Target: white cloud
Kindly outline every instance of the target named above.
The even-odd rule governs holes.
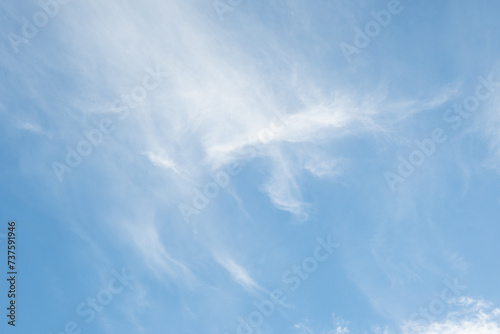
[[[349,327],[349,322],[348,322],[338,315],[332,314],[332,320],[333,324],[327,328],[319,329],[313,328],[308,319],[306,319],[298,323],[294,324],[294,328],[296,329],[298,333],[303,334],[348,334],[352,333]]]
[[[179,171],[174,161],[163,155],[152,153],[154,152],[145,152],[144,155],[146,155],[151,162],[156,166],[161,167],[166,169],[170,169],[177,173],[179,173]]]
[[[307,205],[303,203],[300,188],[295,179],[295,176],[297,172],[296,167],[288,158],[282,156],[280,152],[276,151],[272,158],[272,169],[270,178],[266,183],[263,189],[268,195],[271,200],[276,207],[282,210],[288,211],[298,216],[307,216]]]
[[[219,254],[214,257],[218,263],[226,269],[233,279],[245,289],[250,291],[259,290],[263,290],[251,277],[245,268],[238,264],[230,257],[226,255]]]
[[[194,283],[196,279],[187,265],[179,260],[173,258],[167,251],[156,226],[150,220],[149,222],[144,217],[135,223],[125,223],[128,231],[127,239],[132,242],[133,249],[140,254],[142,260],[150,270],[156,274],[158,278],[163,277],[167,277],[174,282],[181,284],[190,285]]]
[[[467,297],[462,297],[456,302],[457,310],[449,313],[444,321],[437,321],[424,326],[413,323],[406,324],[402,328],[402,334],[496,334],[500,333],[500,309],[492,306],[492,305],[481,300],[477,300]]]
[[[52,137],[52,135],[41,128],[41,126],[35,123],[26,122],[19,125],[19,127],[20,129],[28,131],[38,135],[43,135],[48,137]]]

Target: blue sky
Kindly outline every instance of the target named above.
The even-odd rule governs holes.
[[[235,0],[205,1],[114,1],[43,0],[1,3],[0,82],[1,221],[0,247],[6,248],[7,221],[15,219],[18,225],[18,266],[17,329],[10,328],[2,311],[2,333],[152,333],[435,334],[500,334],[499,250],[500,190],[500,47],[498,40],[500,5],[497,1],[338,0],[313,2],[302,0],[255,2]],[[3,291],[2,305],[9,303]]]

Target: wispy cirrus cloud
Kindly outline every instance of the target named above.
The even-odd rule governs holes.
[[[448,314],[444,320],[431,323],[426,326],[421,326],[417,324],[408,324],[402,328],[402,334],[468,334],[472,333],[483,334],[495,334],[500,332],[500,309],[494,307],[489,303],[483,300],[479,300],[468,297],[462,297],[455,302],[456,309]]]

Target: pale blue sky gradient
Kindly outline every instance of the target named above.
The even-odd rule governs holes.
[[[500,5],[497,1],[336,0],[328,1],[222,1],[231,8],[221,14],[209,0],[71,1],[65,4],[44,0],[49,16],[36,1],[1,3],[0,81],[1,233],[5,233],[8,219],[18,220],[19,264],[18,333],[62,333],[73,321],[83,333],[188,333],[405,334],[500,334],[499,246],[500,224],[500,45],[498,41]],[[357,32],[375,20],[372,13],[398,7],[390,22],[371,37],[369,44],[347,59],[340,46],[343,42],[354,46]],[[428,140],[437,127],[445,137],[407,178],[398,174],[400,156],[407,161],[418,147],[414,142]],[[449,109],[476,94],[477,87],[490,94],[454,128],[449,117],[461,115]],[[255,329],[247,317],[269,299],[273,309]],[[41,19],[36,35],[26,38],[22,27],[36,15]],[[93,151],[70,167],[67,160],[68,151],[89,150]],[[328,248],[316,248],[329,237],[339,246],[323,261]],[[393,188],[385,181],[387,171],[401,178]],[[91,321],[90,301],[103,301]],[[286,299],[273,302],[270,295],[278,289]],[[2,332],[12,333],[2,311]],[[123,283],[115,275],[122,272],[131,277]],[[95,143],[88,145],[87,131],[93,131]]]

